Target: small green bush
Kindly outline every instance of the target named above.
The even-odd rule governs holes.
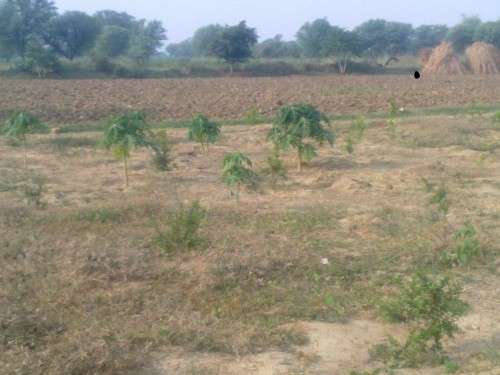
[[[349,154],[353,154],[355,150],[355,146],[361,142],[365,132],[366,128],[366,124],[363,118],[359,118],[354,120],[349,130],[346,142],[345,149]]]
[[[280,180],[287,180],[287,173],[282,161],[276,153],[275,153],[267,158],[266,163],[267,164],[263,171],[263,174],[269,176],[272,182],[276,183]]]
[[[28,205],[33,205],[37,208],[44,208],[47,204],[43,201],[43,197],[46,191],[46,179],[41,176],[35,175],[28,178],[26,182],[22,186],[22,193],[25,200]]]
[[[461,288],[447,277],[437,278],[431,278],[418,271],[401,289],[399,296],[382,302],[380,310],[383,317],[392,322],[401,322],[409,324],[411,328],[410,334],[405,343],[401,344],[391,337],[386,344],[379,345],[375,348],[374,355],[387,362],[393,367],[416,367],[429,363],[442,363],[444,358],[443,353],[442,339],[446,336],[451,337],[459,330],[455,321],[467,311],[467,305],[460,298]]]
[[[239,202],[239,198],[241,186],[245,186],[250,188],[254,188],[257,186],[258,176],[252,169],[252,162],[247,156],[241,153],[233,153],[225,156],[222,168],[222,177],[223,181],[230,190],[232,195],[236,197],[237,202]]]
[[[154,240],[164,253],[170,253],[180,249],[191,249],[201,244],[203,240],[198,233],[206,216],[206,210],[202,208],[199,202],[195,201],[187,209],[183,204],[171,215],[166,230],[158,230],[158,233]]]
[[[446,187],[445,185],[441,185],[430,199],[430,203],[433,204],[437,205],[439,211],[443,213],[443,214],[447,214],[449,210],[448,192]]]
[[[494,115],[494,121],[496,124],[500,124],[500,112],[496,112]]]
[[[245,114],[243,118],[245,124],[252,125],[259,124],[264,122],[264,118],[263,117],[258,111],[255,107],[251,107]]]
[[[209,120],[208,118],[201,114],[200,114],[192,120],[189,128],[188,135],[188,139],[192,141],[198,142],[201,146],[204,153],[209,153],[209,145],[215,143],[220,139],[221,131],[220,126],[216,123]]]
[[[470,224],[466,224],[455,233],[455,248],[450,251],[444,252],[441,259],[443,263],[451,267],[460,266],[466,266],[470,264],[473,259],[481,254],[481,248],[479,240],[477,238],[477,234],[475,228]]]
[[[167,134],[165,130],[154,133],[152,138],[149,142],[149,145],[152,151],[152,164],[157,170],[162,171],[168,171],[172,169],[172,158],[171,154],[172,146]]]

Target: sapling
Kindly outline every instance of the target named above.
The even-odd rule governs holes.
[[[189,128],[188,135],[189,140],[198,142],[201,146],[204,153],[209,153],[209,145],[214,143],[220,139],[221,131],[220,126],[216,123],[209,120],[208,118],[201,114],[200,114],[192,120]]]
[[[309,138],[321,145],[326,141],[333,147],[335,139],[335,135],[329,128],[329,121],[327,117],[311,105],[301,104],[295,104],[282,107],[268,135],[268,139],[274,143],[276,149],[286,151],[293,147],[297,152],[297,162],[298,170],[301,171],[304,161],[310,161],[313,157],[317,156],[316,149],[313,145],[304,141]]]
[[[146,122],[145,114],[141,112],[130,112],[114,118],[110,121],[104,133],[103,144],[105,148],[111,151],[116,158],[123,161],[125,180],[125,185],[129,187],[128,162],[132,150],[140,147],[144,147],[149,145],[146,138],[149,128]]]
[[[345,147],[346,151],[350,154],[353,154],[355,150],[355,146],[360,143],[364,135],[366,128],[366,124],[363,118],[358,118],[352,123],[350,128],[348,134]]]
[[[46,130],[46,126],[41,123],[39,119],[29,113],[23,111],[19,111],[12,114],[7,120],[3,129],[3,134],[12,139],[16,139],[22,143],[24,152],[24,163],[23,163],[25,170],[27,167],[27,147],[28,149],[27,135]]]
[[[236,197],[237,202],[239,202],[239,197],[241,186],[255,187],[257,182],[258,176],[252,169],[252,161],[244,154],[238,152],[224,156],[222,176],[224,182],[230,190],[232,195]]]

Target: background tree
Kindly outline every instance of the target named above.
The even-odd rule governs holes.
[[[242,20],[237,26],[226,26],[213,46],[214,55],[226,61],[230,66],[231,75],[233,71],[233,65],[236,63],[245,61],[252,56],[252,48],[257,42],[258,38],[255,29],[247,27],[246,22]]]
[[[450,29],[446,37],[446,39],[452,43],[454,48],[458,52],[463,52],[465,49],[467,47],[473,43],[477,31],[481,24],[481,19],[475,15],[471,17],[463,17],[462,21],[458,24]]]
[[[129,56],[135,60],[139,64],[145,64],[157,51],[161,47],[163,42],[167,39],[166,31],[160,21],[149,21],[141,20],[135,27],[130,43]]]
[[[236,197],[237,202],[239,202],[239,198],[241,186],[255,187],[258,177],[252,169],[252,162],[246,155],[238,152],[226,155],[223,161],[223,166],[222,177],[224,182],[232,192],[230,193]]]
[[[95,13],[93,17],[94,17],[102,28],[106,26],[115,26],[123,28],[131,31],[136,23],[135,17],[130,15],[125,12],[118,12],[111,10],[102,10]]]
[[[22,142],[24,153],[24,168],[27,169],[27,135],[43,131],[47,128],[36,118],[36,117],[26,112],[23,111],[19,111],[12,114],[5,123],[4,129],[2,129],[5,136],[16,139]]]
[[[361,44],[358,35],[353,32],[334,26],[331,29],[329,38],[330,44],[330,53],[338,57],[338,63],[339,71],[342,75],[347,72],[348,64],[348,58],[354,55],[359,55],[361,52]]]
[[[274,38],[267,39],[262,42],[255,45],[254,52],[255,56],[258,58],[274,59],[279,58],[296,58],[300,57],[301,53],[300,47],[296,41],[283,41],[281,34],[277,34]]]
[[[414,30],[412,38],[412,49],[415,53],[424,48],[432,48],[440,44],[445,38],[449,30],[448,26],[444,25],[421,25]]]
[[[125,185],[129,187],[128,165],[128,161],[131,151],[139,147],[143,147],[148,146],[147,135],[149,131],[144,112],[131,112],[112,119],[109,123],[104,133],[103,145],[106,149],[110,150],[117,159],[121,159],[123,163],[125,179]]]
[[[283,106],[280,110],[271,130],[268,135],[268,139],[272,141],[278,150],[288,151],[291,147],[297,150],[298,171],[302,170],[303,160],[308,161],[317,155],[315,147],[311,143],[306,143],[306,139],[309,138],[317,142],[321,145],[326,141],[332,146],[335,140],[335,136],[328,128],[329,121],[327,117],[311,105],[301,104]]]
[[[413,26],[409,24],[397,22],[386,22],[385,27],[386,42],[387,44],[384,52],[390,55],[398,55],[410,52],[411,48],[411,38],[413,34]]]
[[[48,37],[49,43],[54,49],[58,53],[67,58],[72,60],[76,57],[80,56],[94,45],[96,39],[100,29],[97,20],[83,12],[75,11],[70,11],[63,14],[52,19],[49,29],[50,32]]]
[[[297,37],[297,41],[305,57],[313,58],[326,57],[331,54],[331,37],[332,27],[326,18],[318,19],[309,24],[309,22],[303,25],[299,30],[296,36]]]
[[[500,48],[500,20],[495,22],[491,22],[481,23],[476,30],[474,37],[474,41],[480,41],[492,44],[499,48]]]
[[[223,31],[224,31],[224,27],[218,24],[212,24],[214,25],[209,25],[199,28],[194,34],[192,40],[192,44],[193,52],[194,56],[199,57],[211,57],[215,56],[215,47],[220,38]]]
[[[105,26],[102,33],[98,37],[95,48],[95,53],[100,56],[111,57],[116,57],[123,54],[127,51],[129,47],[130,37],[130,31],[122,27],[116,26]]]
[[[354,29],[354,32],[359,36],[362,50],[363,50],[364,54],[373,58],[383,55],[386,51],[387,45],[386,27],[387,21],[380,19],[373,19],[363,23]]]
[[[203,115],[200,114],[193,119],[189,128],[188,135],[189,140],[198,142],[201,146],[204,153],[208,153],[209,149],[209,145],[216,142],[220,137],[221,132],[220,127],[217,123],[211,121]]]
[[[56,8],[53,2],[49,0],[4,0],[0,6],[0,20],[5,21],[0,24],[0,39],[5,47],[13,51],[24,60],[30,38],[37,37],[47,38],[48,26],[52,18],[56,16]]]
[[[176,59],[190,59],[194,57],[194,51],[192,39],[188,39],[178,43],[173,43],[169,44],[166,48],[166,52],[168,53],[169,57]]]
[[[22,69],[30,73],[35,74],[40,78],[45,78],[50,73],[55,73],[59,71],[60,67],[60,63],[54,50],[43,41],[41,37],[36,36],[32,36],[29,40],[26,48],[25,57],[21,65]]]

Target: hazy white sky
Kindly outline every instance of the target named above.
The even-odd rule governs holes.
[[[138,18],[157,19],[162,20],[168,32],[169,42],[177,42],[190,37],[197,28],[211,23],[234,24],[245,19],[250,26],[256,27],[261,38],[268,38],[280,33],[287,39],[292,39],[301,25],[316,18],[327,17],[331,23],[347,28],[351,28],[371,18],[384,18],[388,20],[413,23],[414,25],[440,23],[451,25],[459,21],[462,14],[478,15],[484,20],[496,20],[500,18],[500,0],[337,0],[160,0],[54,0],[60,11],[73,10],[80,10],[92,13],[98,10],[109,9],[128,12]]]

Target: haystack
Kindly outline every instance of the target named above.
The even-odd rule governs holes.
[[[452,43],[444,42],[435,48],[427,63],[425,64],[424,71],[423,69],[424,74],[465,74],[465,67],[461,64],[459,59],[455,53],[451,44]]]
[[[433,52],[433,48],[422,48],[419,52],[419,59],[423,67],[424,66],[425,66],[429,60]]]
[[[467,59],[471,69],[475,74],[500,74],[500,51],[494,46],[490,44],[482,42],[476,42],[466,49],[466,53]]]

